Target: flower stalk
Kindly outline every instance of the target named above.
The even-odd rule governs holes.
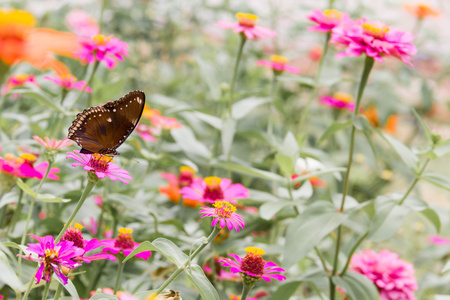
[[[118,259],[118,269],[115,282],[114,289],[114,294],[116,294],[118,290],[120,285],[120,281],[123,271],[125,264],[122,259]]]
[[[234,68],[233,75],[230,87],[230,96],[228,108],[228,112],[231,117],[232,107],[234,100],[235,85],[236,83],[239,66],[241,59],[243,51],[244,46],[247,39],[245,35],[244,34],[240,34],[241,38],[237,56],[236,59]]]
[[[245,281],[243,283],[243,288],[241,296],[241,300],[246,300],[249,293],[251,291],[255,284],[255,282],[251,282],[249,283]]]

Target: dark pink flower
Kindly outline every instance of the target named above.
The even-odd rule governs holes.
[[[21,157],[16,157],[11,154],[6,154],[4,158],[0,158],[0,171],[14,177],[25,178],[33,178],[42,179],[46,172],[48,166],[48,162],[42,162],[36,165],[35,164],[36,160],[36,156],[32,154],[26,153],[19,156]],[[60,178],[55,174],[61,171],[57,168],[51,168],[48,178],[56,180]]]
[[[411,33],[392,29],[387,25],[380,21],[370,22],[364,18],[353,21],[342,22],[340,25],[333,28],[330,43],[337,44],[339,48],[344,48],[344,50],[336,55],[337,59],[347,56],[358,56],[362,54],[372,57],[379,62],[384,62],[383,56],[394,57],[399,59],[410,66],[412,66],[410,55],[415,55],[417,51],[416,47],[412,43],[414,37]]]
[[[37,86],[38,86],[38,84],[34,75],[28,74],[19,74],[17,75],[13,75],[10,77],[8,79],[1,89],[1,95],[4,95],[13,89],[17,87],[19,87],[23,85],[30,84]],[[18,97],[17,93],[13,98],[17,98]]]
[[[134,230],[126,228],[121,228],[117,231],[119,231],[119,235],[114,239],[109,239],[101,241],[104,246],[103,251],[105,252],[109,252],[113,254],[121,254],[127,257],[133,250],[137,248],[140,244],[135,242],[131,235]],[[151,257],[151,251],[145,251],[139,253],[134,256],[147,260]]]
[[[84,61],[90,64],[94,63],[96,61],[101,62],[103,61],[108,69],[111,69],[115,67],[117,63],[117,60],[122,61],[124,57],[128,57],[128,44],[116,38],[111,35],[109,36],[98,34],[92,37],[79,37],[81,47],[74,55]]]
[[[39,237],[32,234],[29,234],[40,243],[28,244],[29,246],[26,250],[38,255],[33,257],[31,253],[27,255],[19,255],[30,261],[35,261],[39,263],[39,268],[35,275],[37,285],[43,278],[48,284],[50,281],[53,273],[66,285],[69,279],[61,272],[61,267],[65,267],[69,269],[74,269],[82,264],[73,260],[83,254],[84,250],[73,245],[73,242],[69,241],[61,241],[56,244],[52,236]]]
[[[207,177],[203,179],[194,180],[190,186],[183,187],[180,191],[181,194],[184,199],[189,199],[198,201],[202,202],[213,203],[219,200],[227,201],[235,204],[237,198],[244,199],[249,197],[249,193],[247,189],[241,184],[231,184],[231,180],[226,178],[212,177]]]
[[[46,76],[43,78],[49,80],[58,85],[68,90],[72,89],[83,90],[90,93],[92,90],[91,88],[87,86],[87,82],[85,81],[76,81],[76,77],[70,74],[65,74],[67,75],[56,75],[56,77]]]
[[[231,204],[227,201],[215,201],[214,205],[213,203],[214,208],[208,207],[201,207],[199,213],[203,213],[202,214],[201,218],[206,217],[212,217],[214,218],[210,226],[215,226],[219,223],[219,227],[223,228],[227,226],[229,230],[236,229],[236,231],[240,231],[240,226],[243,230],[245,223],[243,220],[241,215],[235,213],[236,207]]]
[[[378,253],[373,250],[364,250],[359,253],[352,256],[350,263],[351,270],[359,273],[365,276],[370,280],[378,287],[380,295],[380,300],[390,300],[394,299],[405,300],[415,300],[415,292],[418,288],[417,282],[414,276],[414,269],[413,265],[398,258],[398,254],[389,251],[385,249]]]
[[[91,37],[100,33],[100,29],[95,19],[82,10],[76,9],[69,13],[66,17],[66,22],[68,26],[76,35],[86,37]]]
[[[266,66],[280,72],[284,71],[289,72],[295,74],[299,74],[301,70],[295,67],[294,67],[287,64],[287,58],[277,55],[272,55],[271,57],[271,61],[262,60],[256,61],[256,65],[261,66]]]
[[[281,272],[285,272],[285,270],[281,268],[273,262],[265,261],[262,257],[265,253],[265,251],[259,248],[255,247],[249,247],[245,248],[246,253],[247,251],[246,257],[242,258],[235,254],[227,254],[235,259],[223,258],[219,260],[223,265],[225,267],[231,267],[230,271],[234,273],[240,273],[243,278],[244,282],[253,282],[260,281],[262,278],[266,281],[271,281],[272,278],[281,281],[286,279],[286,277],[277,273]]]
[[[126,170],[120,169],[120,167],[112,162],[113,161],[112,157],[101,155],[97,153],[91,154],[86,154],[80,153],[77,149],[72,152],[67,152],[66,158],[72,158],[78,162],[71,165],[74,167],[79,166],[83,166],[85,171],[90,171],[95,173],[99,179],[104,179],[102,178],[109,177],[113,181],[119,180],[126,184],[128,184],[127,180],[132,180],[132,178]]]
[[[41,138],[36,135],[34,135],[33,138],[34,139],[45,148],[48,150],[59,150],[66,147],[71,146],[73,143],[66,138],[62,140],[51,139],[51,140],[47,137],[43,138],[45,139],[45,141]]]
[[[246,13],[239,13],[235,15],[238,19],[238,23],[219,21],[214,24],[220,27],[227,29],[233,29],[237,33],[243,33],[248,39],[263,38],[269,37],[273,39],[276,35],[276,32],[270,29],[254,25],[257,21],[258,17],[252,14]]]
[[[308,27],[308,31],[314,31],[327,33],[342,22],[350,21],[348,14],[338,11],[334,9],[328,9],[323,11],[315,9],[308,15],[308,19],[318,24],[318,26],[314,26]]]
[[[333,107],[339,109],[345,109],[350,111],[354,111],[355,107],[355,103],[353,101],[352,103],[353,97],[349,94],[340,92],[336,92],[333,96],[329,96],[325,95],[321,97],[320,98],[320,102],[330,107]]]
[[[450,245],[450,238],[447,238],[436,235],[432,235],[428,237],[429,242],[431,242],[433,244],[441,246]]]

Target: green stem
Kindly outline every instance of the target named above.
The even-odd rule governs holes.
[[[217,236],[221,229],[216,226],[213,229],[213,230],[209,236],[208,235],[207,241],[199,246],[189,258],[187,262],[181,267],[180,267],[162,284],[156,291],[153,295],[157,296],[158,295],[180,274],[189,266],[191,261]]]
[[[342,276],[344,276],[346,272],[347,271],[353,254],[361,243],[362,243],[367,236],[368,236],[369,232],[366,232],[355,244],[352,248],[348,256],[347,261],[344,268],[340,274]]]
[[[315,245],[314,249],[316,253],[321,261],[323,267],[327,274],[331,273],[330,272],[326,265],[326,262],[323,256],[317,247]]]
[[[61,294],[63,287],[63,285],[59,283],[55,293],[54,299],[52,300],[58,300]]]
[[[120,259],[118,259],[118,269],[115,282],[114,289],[114,294],[116,294],[118,290],[120,285],[120,281],[123,271],[125,263]]]
[[[415,178],[411,183],[407,191],[401,200],[400,200],[398,205],[402,205],[417,183],[419,181],[420,177],[424,171],[430,160],[431,159],[427,158],[419,172],[417,173]]]
[[[249,283],[245,283],[244,281],[243,286],[243,288],[241,298],[241,300],[246,300],[247,297],[250,291],[251,291],[255,284],[255,282]]]
[[[297,128],[296,135],[303,130],[304,123],[308,114],[310,106],[313,100],[315,99],[317,90],[319,83],[321,73],[323,66],[324,61],[328,50],[329,41],[331,36],[331,32],[328,32],[324,43],[322,56],[321,56],[316,74],[314,78],[314,85],[311,92],[306,104],[300,117],[299,124]]]
[[[241,33],[241,39],[236,59],[234,68],[233,75],[230,87],[230,96],[228,108],[228,112],[231,117],[231,115],[232,106],[234,99],[235,85],[237,77],[238,70],[240,61],[242,56],[243,48],[247,39],[245,35]]]
[[[94,66],[92,71],[89,75],[88,80],[87,78],[86,83],[83,87],[79,92],[77,97],[71,105],[70,104],[69,111],[71,111],[72,110],[74,106],[79,100],[85,91],[85,88],[90,85],[91,82],[98,67],[99,63],[99,61],[95,61]]]
[[[48,293],[50,284],[50,282],[49,282],[45,284],[45,287],[44,292],[42,298],[42,300],[46,300],[47,298]]]
[[[274,73],[271,84],[270,93],[269,112],[267,129],[267,133],[270,137],[273,133],[273,114],[275,106],[274,107],[275,98],[275,94],[277,83],[277,76],[278,76],[276,72],[280,72],[274,70]]]

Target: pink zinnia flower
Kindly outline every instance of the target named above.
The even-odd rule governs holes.
[[[102,196],[98,195],[96,195],[92,198],[94,198],[94,201],[97,206],[100,207],[103,205],[103,200]]]
[[[122,291],[118,291],[116,294],[117,298],[120,300],[136,300],[136,298],[132,295]],[[114,295],[114,291],[110,288],[104,288],[100,291],[105,294]],[[91,297],[95,295],[96,293],[95,291],[91,291],[91,294],[90,292]]]
[[[115,67],[117,63],[117,60],[122,61],[124,57],[128,57],[128,44],[112,36],[106,36],[99,34],[92,37],[80,37],[80,41],[81,47],[75,54],[75,56],[86,62],[90,64],[96,61],[100,62],[103,61],[108,69],[111,69]]]
[[[220,27],[227,29],[233,29],[237,33],[243,33],[248,39],[263,38],[269,37],[273,39],[276,35],[276,32],[270,29],[258,26],[255,26],[256,20],[257,22],[258,17],[252,14],[246,13],[237,13],[236,16],[238,19],[238,23],[219,21],[214,24]]]
[[[384,62],[383,56],[391,56],[399,59],[410,66],[412,66],[410,55],[416,55],[417,49],[412,43],[414,37],[411,33],[392,29],[387,25],[380,21],[370,22],[364,18],[353,21],[344,22],[333,28],[330,43],[336,44],[341,48],[346,48],[343,52],[338,53],[335,57],[340,58],[347,56],[358,56],[364,53],[368,56],[372,57],[379,62]]]
[[[33,138],[34,139],[45,148],[48,150],[59,150],[66,147],[70,146],[74,143],[72,142],[66,138],[62,140],[51,139],[51,141],[48,137],[44,137],[44,140],[36,135],[34,135]]]
[[[278,72],[281,72],[286,71],[295,74],[299,74],[301,70],[297,68],[289,65],[287,65],[287,58],[277,55],[272,55],[271,57],[271,61],[262,60],[256,61],[256,65],[261,66],[266,66],[271,68]]]
[[[235,259],[223,258],[218,261],[222,263],[224,267],[231,267],[230,271],[234,273],[240,273],[243,278],[244,282],[252,282],[259,281],[263,279],[266,281],[271,281],[272,278],[281,281],[286,279],[286,277],[280,274],[276,274],[279,272],[285,272],[285,270],[281,268],[273,262],[265,261],[262,257],[265,253],[265,251],[259,248],[255,247],[249,247],[245,248],[246,253],[247,251],[246,257],[242,258],[235,254],[228,254]]]
[[[159,113],[159,111],[155,110],[158,113],[154,113],[150,118],[151,123],[157,128],[161,128],[167,130],[169,130],[182,127],[182,124],[177,122],[177,118],[169,118],[164,116]]]
[[[67,75],[62,75],[54,77],[48,76],[46,76],[43,78],[49,80],[58,85],[68,90],[72,89],[83,90],[90,93],[93,90],[89,87],[87,87],[87,82],[85,81],[76,81],[76,77],[70,74],[65,74]]]
[[[36,165],[34,165],[36,161],[36,156],[32,154],[26,153],[17,158],[11,154],[6,154],[4,158],[0,158],[0,171],[14,177],[25,178],[33,178],[42,179],[46,172],[48,166],[48,162],[42,162]],[[60,178],[55,174],[61,171],[57,168],[51,168],[51,169],[48,175],[48,178],[56,180]]]
[[[75,150],[72,152],[66,152],[67,155],[66,158],[72,158],[78,162],[71,165],[74,167],[79,166],[83,166],[84,170],[87,171],[94,172],[100,180],[101,179],[108,177],[113,181],[119,180],[127,185],[129,183],[125,180],[133,180],[132,178],[126,170],[120,169],[118,165],[114,164],[112,157],[101,155],[97,153],[91,154],[84,154],[79,152],[79,150]]]
[[[38,86],[38,84],[34,75],[28,74],[19,74],[17,75],[13,75],[10,77],[8,79],[1,89],[1,95],[4,95],[13,89],[20,86],[28,84],[32,84]],[[18,97],[17,93],[13,98],[17,98]]]
[[[223,228],[227,226],[229,230],[236,229],[237,232],[241,229],[238,227],[244,228],[245,223],[241,215],[235,213],[236,207],[231,204],[227,201],[215,201],[214,205],[213,203],[214,208],[208,207],[201,207],[202,210],[198,211],[202,214],[201,218],[206,217],[212,217],[214,218],[210,226],[215,226],[219,223],[220,227]]]
[[[337,92],[332,95],[334,96],[329,96],[325,95],[320,98],[320,102],[330,107],[333,107],[339,109],[345,109],[350,111],[354,111],[355,107],[355,103],[351,101],[353,101],[353,97],[349,94],[341,92]]]
[[[365,250],[352,256],[350,263],[351,270],[359,273],[365,276],[370,280],[378,287],[380,295],[380,300],[388,300],[397,299],[412,300],[416,299],[414,293],[418,288],[417,282],[414,276],[414,269],[413,265],[398,258],[398,254],[389,251],[385,249],[378,253],[373,250]]]
[[[91,37],[100,33],[100,29],[95,19],[85,12],[79,9],[75,9],[69,13],[66,17],[66,22],[68,26],[76,35],[86,37]]]
[[[450,245],[450,238],[447,238],[436,235],[432,235],[428,237],[428,241],[432,243],[433,244],[441,246],[448,245]]]
[[[94,217],[89,217],[89,222],[81,222],[86,230],[88,230],[91,235],[94,236],[97,234],[98,228],[98,223],[95,219]],[[109,238],[111,238],[113,234],[113,232],[110,228],[109,230],[106,230],[104,234],[104,237]]]
[[[310,20],[318,24],[318,26],[314,26],[308,27],[308,31],[314,31],[326,33],[330,31],[335,27],[343,22],[350,21],[348,14],[338,11],[334,9],[329,9],[322,11],[317,9],[312,11],[308,18]]]
[[[208,177],[201,180],[194,180],[190,186],[183,187],[180,191],[183,198],[200,201],[201,202],[213,203],[216,201],[221,200],[230,202],[234,204],[237,203],[236,198],[244,199],[249,197],[249,193],[247,189],[241,184],[231,184],[231,180],[226,178],[212,177]]]
[[[115,239],[111,239],[103,240],[102,243],[105,247],[103,249],[104,253],[108,251],[113,254],[117,254],[119,253],[125,256],[127,256],[135,249],[140,245],[140,243],[136,243],[132,237],[131,238],[132,229],[125,228],[121,228],[117,231],[119,231],[119,235]],[[151,251],[145,251],[137,254],[134,256],[147,260],[151,257]]]
[[[75,258],[83,255],[84,250],[73,245],[73,242],[69,241],[61,241],[56,244],[52,236],[39,237],[32,234],[29,234],[40,243],[28,244],[29,246],[26,250],[35,254],[38,256],[33,258],[31,253],[27,255],[19,255],[28,260],[39,262],[39,268],[35,275],[36,283],[39,284],[40,280],[43,279],[48,283],[49,283],[54,272],[65,285],[66,283],[67,285],[68,279],[61,270],[61,267],[65,267],[69,269],[73,269],[81,265],[79,262],[74,261]]]
[[[159,192],[169,198],[169,200],[175,203],[179,203],[180,199],[180,189],[186,186],[191,185],[194,180],[198,180],[201,178],[194,177],[195,171],[191,168],[187,166],[182,166],[178,169],[180,170],[178,175],[173,174],[169,173],[160,173],[160,176],[164,178],[168,181],[168,185],[159,187]],[[194,200],[190,201],[186,201],[184,198],[183,204],[187,206],[195,208],[199,202]]]
[[[143,140],[152,142],[156,142],[158,140],[153,136],[156,135],[160,135],[161,131],[162,130],[143,124],[139,123],[136,127],[135,130]]]

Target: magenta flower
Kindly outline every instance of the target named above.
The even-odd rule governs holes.
[[[284,71],[295,74],[299,74],[301,70],[297,68],[289,65],[287,65],[287,58],[280,56],[276,55],[272,55],[271,57],[271,61],[262,60],[256,61],[256,65],[261,66],[266,66],[271,68],[275,70],[275,71],[282,72]]]
[[[66,152],[67,155],[66,158],[72,158],[78,162],[71,165],[74,167],[79,166],[83,166],[84,170],[87,171],[94,172],[100,180],[101,179],[108,177],[113,181],[119,180],[127,185],[129,183],[125,180],[133,180],[132,178],[126,170],[120,169],[118,165],[114,164],[112,157],[101,155],[97,153],[91,154],[86,154],[80,153],[77,149],[72,152]]]
[[[354,111],[355,107],[355,103],[351,101],[353,101],[353,97],[349,94],[341,92],[335,92],[333,96],[329,96],[325,95],[319,98],[320,102],[330,107],[333,107],[339,109],[345,109],[350,111]]]
[[[38,255],[34,258],[31,253],[27,255],[19,255],[30,261],[35,261],[39,263],[39,268],[35,275],[36,283],[39,284],[40,280],[43,279],[48,283],[50,282],[52,274],[55,273],[58,278],[62,281],[64,285],[68,283],[68,279],[61,270],[61,267],[65,267],[69,269],[74,269],[82,264],[73,260],[83,254],[84,250],[73,245],[73,242],[69,241],[61,241],[55,245],[54,237],[50,236],[40,237],[30,234],[35,239],[40,243],[28,244],[29,246],[26,250]]]
[[[317,9],[312,11],[310,15],[308,15],[308,19],[318,24],[318,26],[314,26],[308,27],[308,31],[313,31],[326,33],[330,31],[335,27],[343,22],[350,21],[349,15],[333,9],[329,9],[322,11]]]
[[[389,251],[385,249],[378,253],[373,250],[365,250],[352,256],[350,263],[351,270],[359,273],[365,276],[377,286],[380,294],[380,300],[402,299],[409,300],[415,300],[415,295],[414,293],[418,288],[417,282],[414,276],[414,270],[413,265],[398,258],[398,254]]]
[[[428,241],[432,244],[441,246],[450,245],[450,238],[447,238],[436,235],[432,235],[428,237]]]
[[[5,84],[5,85],[2,86],[1,91],[1,95],[4,95],[13,89],[27,84],[31,84],[37,86],[38,86],[38,84],[34,75],[28,74],[19,74],[17,75],[13,75],[9,77]],[[16,98],[20,95],[15,94],[12,98]]]
[[[104,245],[103,251],[106,252],[108,251],[113,254],[121,254],[127,257],[133,250],[137,248],[140,244],[135,242],[131,235],[134,230],[126,228],[121,228],[117,231],[119,231],[119,235],[114,239],[109,239],[101,241],[102,245]],[[145,251],[134,255],[147,261],[151,256],[151,251]]]
[[[51,81],[56,84],[68,90],[72,89],[83,90],[90,93],[93,90],[89,87],[87,87],[87,82],[85,81],[76,81],[76,77],[70,74],[65,74],[67,75],[55,76],[57,77],[45,76],[44,78]]]
[[[223,228],[227,226],[229,230],[236,229],[237,232],[241,229],[238,227],[244,228],[245,223],[242,218],[242,216],[236,213],[236,207],[231,204],[227,201],[215,201],[213,205],[215,208],[205,207],[201,207],[202,210],[198,213],[203,213],[201,218],[206,217],[212,217],[214,218],[210,226],[215,226],[219,223],[220,227]]]
[[[228,254],[235,259],[223,258],[219,260],[223,265],[225,267],[231,267],[230,271],[234,273],[240,273],[243,278],[244,282],[254,282],[259,281],[263,279],[266,281],[271,281],[272,278],[281,281],[286,279],[286,277],[280,274],[276,274],[279,272],[285,272],[285,270],[281,268],[273,262],[265,261],[262,257],[265,253],[265,251],[259,248],[255,247],[249,247],[245,248],[246,253],[247,251],[246,257],[242,258],[235,254]]]
[[[4,158],[0,158],[0,172],[5,173],[13,177],[26,178],[36,178],[40,180],[44,177],[48,166],[48,162],[42,162],[36,165],[34,165],[36,161],[36,156],[32,154],[26,153],[19,156],[21,157],[16,157],[11,154],[6,154]],[[56,180],[60,178],[55,174],[61,171],[57,168],[51,168],[48,178]]]
[[[42,162],[34,166],[34,168],[40,175],[40,176],[36,178],[41,179],[44,177],[48,167],[49,163],[50,162]],[[60,172],[60,169],[58,168],[51,168],[47,178],[55,180],[57,180],[60,178],[55,174]]]
[[[252,14],[246,13],[237,13],[236,16],[238,19],[238,23],[219,21],[214,24],[220,27],[227,29],[233,29],[237,33],[243,33],[248,39],[263,38],[269,37],[273,39],[276,35],[276,32],[270,29],[258,26],[255,26],[256,20],[257,22],[258,17]]]
[[[74,55],[84,61],[90,64],[94,63],[96,61],[100,62],[103,61],[108,69],[111,69],[115,67],[117,63],[117,60],[122,61],[124,57],[128,57],[128,44],[112,36],[106,36],[99,34],[92,37],[80,37],[80,41],[81,47]]]
[[[337,44],[339,48],[346,48],[343,52],[338,53],[335,57],[340,58],[347,56],[358,56],[364,53],[368,56],[372,57],[379,62],[383,62],[383,56],[391,56],[399,59],[410,66],[412,66],[410,55],[416,55],[417,49],[412,43],[414,37],[411,33],[398,30],[393,30],[387,25],[380,21],[370,22],[364,18],[353,21],[342,22],[340,25],[333,28],[330,43]]]
[[[86,37],[91,37],[99,34],[100,29],[95,19],[82,10],[76,9],[69,13],[66,17],[66,22],[68,26],[76,35]]]
[[[247,189],[241,184],[231,184],[231,180],[226,178],[210,177],[206,177],[206,178],[193,181],[190,186],[183,187],[180,191],[181,194],[184,199],[189,199],[199,201],[201,202],[214,203],[219,200],[226,201],[236,204],[237,203],[236,199],[239,198],[244,199],[249,197],[249,193]]]
[[[215,265],[216,270],[215,271],[217,280],[234,281],[240,281],[240,275],[227,271],[224,270]],[[210,277],[213,273],[211,267],[208,265],[204,265],[203,267],[203,271]],[[218,263],[218,261],[216,261],[216,257],[214,257],[214,264]]]
[[[48,150],[59,150],[66,147],[71,146],[73,143],[66,138],[62,140],[51,139],[51,140],[47,137],[43,138],[45,139],[45,141],[41,138],[36,135],[34,135],[33,138],[34,139],[45,148]]]

